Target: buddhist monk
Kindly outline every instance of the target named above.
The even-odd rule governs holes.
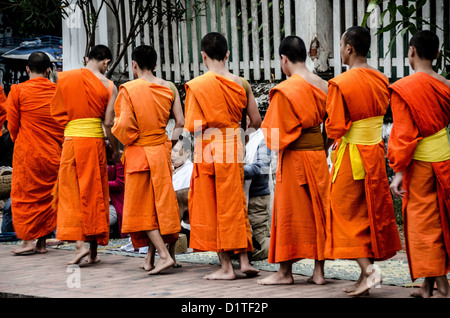
[[[288,78],[270,91],[270,104],[262,125],[268,147],[272,150],[279,152],[277,165],[275,194],[268,263],[280,263],[279,271],[258,282],[260,284],[293,284],[292,265],[300,259],[315,259],[315,269],[309,282],[317,284],[325,284],[324,270],[325,214],[328,199],[329,179],[329,172],[321,127],[326,112],[327,82],[307,69],[305,63],[307,51],[303,40],[296,36],[287,36],[281,43],[279,49],[282,70]]]
[[[156,274],[169,267],[174,265],[174,260],[169,253],[163,237],[172,238],[175,242],[181,229],[177,200],[172,182],[172,172],[171,157],[172,143],[166,133],[166,127],[171,113],[175,119],[174,140],[178,139],[177,134],[181,133],[180,128],[184,127],[184,117],[178,91],[171,83],[153,75],[156,66],[157,54],[153,48],[147,45],[140,45],[132,51],[132,63],[133,73],[136,79],[121,85],[115,107],[116,116],[113,131],[114,135],[124,144],[125,186],[122,232],[130,234],[134,248],[149,246],[148,254],[142,267],[149,270],[149,274]],[[153,254],[156,247],[160,260],[154,267],[153,262]]]
[[[415,73],[397,81],[390,86],[392,111],[394,121],[388,144],[388,158],[395,175],[390,187],[393,195],[402,199],[406,250],[408,258],[411,279],[415,281],[419,277],[425,277],[422,287],[410,295],[425,298],[432,297],[450,297],[449,283],[447,277],[450,267],[449,261],[450,251],[450,196],[450,155],[449,142],[446,129],[450,121],[450,82],[433,70],[432,62],[439,55],[439,38],[430,31],[420,31],[411,37],[408,55],[409,62]],[[436,294],[432,295],[435,283],[437,288]]]
[[[75,255],[69,264],[78,264],[83,257],[88,256],[87,263],[98,263],[97,251],[98,245],[107,245],[109,238],[109,195],[106,152],[103,125],[107,136],[113,148],[111,161],[116,163],[120,159],[117,139],[112,135],[111,130],[114,123],[114,107],[117,91],[113,82],[107,79],[104,75],[112,58],[109,48],[103,45],[96,45],[91,49],[87,58],[86,67],[59,73],[54,97],[51,103],[51,112],[56,121],[65,126],[63,147],[58,180],[58,200],[57,239],[65,241],[76,241]],[[84,243],[89,241],[89,249]]]
[[[1,85],[0,88],[0,127],[4,127],[3,126],[6,120],[7,114],[7,99],[2,87]],[[1,137],[2,133],[0,130],[0,135]]]
[[[33,252],[46,253],[46,237],[56,229],[56,213],[53,189],[56,184],[61,154],[64,128],[53,119],[50,112],[50,103],[55,91],[55,84],[48,79],[51,66],[50,58],[43,52],[35,52],[30,55],[26,68],[29,78],[26,82],[12,86],[8,98],[8,128],[12,140],[15,144],[13,156],[13,171],[11,185],[11,200],[13,223],[16,234],[23,242],[21,246],[12,251],[16,254],[23,254]]]
[[[191,227],[190,246],[196,251],[217,251],[221,265],[220,269],[203,277],[207,279],[218,279],[231,280],[237,278],[233,268],[230,254],[239,254],[240,270],[248,276],[255,276],[259,271],[250,264],[247,252],[253,251],[251,230],[247,214],[244,188],[243,153],[240,124],[245,108],[250,120],[249,127],[255,130],[259,128],[261,120],[254,96],[246,80],[230,73],[225,65],[229,55],[226,38],[219,33],[213,32],[203,36],[201,43],[201,54],[208,71],[204,74],[186,83],[186,93],[185,110],[186,118],[185,129],[195,136],[194,163],[189,195],[189,215]],[[247,91],[243,86],[248,86]]]
[[[385,146],[381,136],[382,131],[383,117],[389,105],[388,80],[385,75],[368,65],[366,57],[370,47],[370,33],[365,27],[350,27],[341,38],[341,55],[343,63],[349,66],[349,70],[330,80],[327,103],[327,119],[325,123],[327,135],[338,142],[331,174],[330,204],[326,221],[326,237],[325,258],[330,259],[355,259],[361,269],[361,275],[354,285],[345,289],[352,297],[366,294],[370,288],[380,284],[382,279],[378,268],[373,265],[375,260],[385,260],[393,256],[402,248],[396,223],[385,165]]]

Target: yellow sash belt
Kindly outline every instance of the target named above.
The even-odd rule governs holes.
[[[353,175],[353,180],[361,180],[365,178],[366,173],[357,145],[373,145],[378,144],[382,140],[381,136],[382,132],[383,116],[377,116],[353,122],[348,132],[343,136],[339,147],[336,153],[336,159],[334,167],[334,172],[332,182],[334,182],[338,172],[347,144],[349,147],[349,152]]]
[[[426,162],[440,162],[445,161],[450,159],[450,148],[449,144],[450,142],[448,134],[447,128],[443,128],[443,129],[433,135],[424,138],[418,142],[414,155],[413,159]]]
[[[104,133],[102,125],[102,118],[82,118],[80,119],[76,119],[71,121],[67,123],[65,128],[64,135],[66,137],[85,137],[100,138],[104,138]]]

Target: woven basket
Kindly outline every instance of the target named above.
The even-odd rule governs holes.
[[[186,253],[187,251],[187,238],[185,234],[181,233],[180,232],[179,237],[175,245],[175,254],[179,254]]]
[[[9,197],[11,189],[12,169],[11,167],[0,167],[0,198],[4,198]]]

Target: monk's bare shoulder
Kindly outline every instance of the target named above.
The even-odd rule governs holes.
[[[328,83],[319,76],[311,72],[307,75],[305,77],[306,81],[307,81],[312,85],[318,88],[326,93],[328,93]]]
[[[235,75],[231,73],[230,73],[225,76],[235,82],[241,86],[243,86],[242,79],[238,76]]]
[[[446,85],[450,88],[450,81],[448,80],[443,76],[437,73],[433,73],[435,74],[431,75]]]
[[[162,86],[169,88],[171,88],[170,84],[169,82],[165,80],[160,78],[156,78],[156,79],[155,83]]]

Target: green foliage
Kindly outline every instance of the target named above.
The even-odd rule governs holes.
[[[390,52],[396,41],[396,36],[399,35],[404,36],[408,33],[412,35],[418,32],[421,28],[421,26],[426,25],[433,29],[443,30],[442,27],[431,23],[423,18],[418,14],[421,10],[428,0],[408,0],[407,5],[399,4],[398,6],[394,0],[390,0],[386,9],[381,12],[380,19],[380,25],[382,25],[385,16],[388,12],[390,15],[389,23],[378,31],[377,34],[390,34],[391,38],[389,44],[386,54]],[[450,45],[448,37],[445,37],[441,47],[441,49],[435,68],[436,71],[440,71],[443,76],[446,77],[450,74],[449,66],[450,62],[450,51],[447,49]],[[387,0],[370,0],[367,6],[366,12],[361,26],[366,26],[369,17],[373,11],[380,7],[381,4]],[[400,19],[397,19],[397,12],[400,13]],[[444,65],[443,69],[439,68]]]
[[[2,23],[3,26],[8,26],[12,27],[16,35],[25,37],[40,33],[60,34],[62,32],[59,29],[61,24],[61,20],[64,15],[64,8],[67,4],[66,1],[54,0],[42,0],[38,1],[32,0],[11,0],[7,1],[1,1],[1,12],[4,16]],[[49,29],[49,33],[45,31]]]

